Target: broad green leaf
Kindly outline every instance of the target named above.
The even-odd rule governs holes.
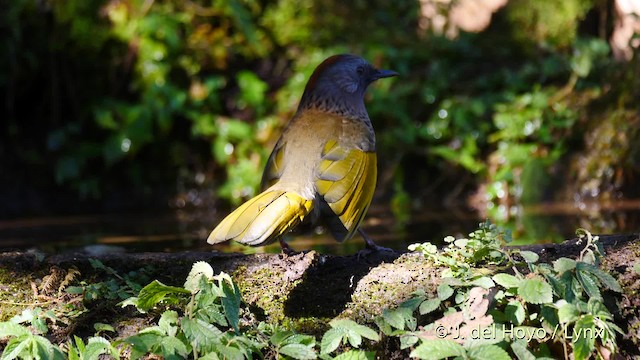
[[[600,269],[594,265],[582,262],[578,262],[576,267],[579,271],[584,270],[596,276],[605,287],[613,291],[622,292],[622,289],[617,280],[613,276],[606,272]]]
[[[332,328],[327,331],[323,336],[321,342],[321,354],[328,354],[336,350],[341,343],[343,338],[346,334],[344,329],[340,328]]]
[[[447,299],[452,296],[454,291],[452,287],[447,284],[440,284],[437,289],[438,298],[443,301]]]
[[[208,353],[207,353],[203,356],[199,357],[198,360],[222,360],[218,355],[218,354],[214,352],[210,352]]]
[[[17,337],[31,334],[31,332],[25,327],[16,323],[9,321],[5,322],[0,322],[0,338],[13,337]]]
[[[551,286],[541,278],[527,278],[529,279],[524,279],[518,288],[518,293],[526,302],[534,304],[538,304],[549,303],[553,301],[553,292]]]
[[[200,351],[208,352],[215,348],[219,343],[222,333],[222,332],[213,325],[198,319],[193,320],[186,317],[183,317],[181,321],[182,329],[187,339]]]
[[[558,319],[560,323],[572,323],[576,321],[580,315],[580,311],[572,304],[567,302],[564,300],[559,300],[556,304],[558,311]]]
[[[424,297],[420,296],[416,296],[404,301],[397,306],[407,308],[413,310],[411,311],[415,310],[424,299]]]
[[[352,331],[346,331],[346,337],[348,341],[349,344],[354,348],[359,348],[362,342],[362,337],[358,334]]]
[[[168,294],[191,294],[190,291],[183,288],[165,285],[157,280],[155,280],[140,290],[140,292],[138,296],[137,307],[143,311],[147,311],[165,299]]]
[[[96,332],[115,332],[115,329],[110,324],[100,323],[94,323],[93,327]]]
[[[33,336],[31,333],[17,337],[12,338],[6,345],[0,357],[0,359],[5,360],[10,360],[20,358],[20,355],[26,355],[28,354],[27,350],[32,346],[32,341]]]
[[[590,298],[587,304],[588,313],[595,316],[600,318],[602,320],[612,320],[613,316],[600,299]]]
[[[341,328],[349,332],[353,332],[373,341],[378,341],[379,337],[378,333],[367,326],[361,325],[352,320],[348,319],[335,319],[330,322],[330,325],[334,328]]]
[[[95,359],[95,360],[99,359],[99,356],[103,354],[109,354],[109,349],[110,343],[99,342],[95,341],[97,342],[92,342],[86,345],[85,349],[82,354],[83,358],[88,360],[91,359]]]
[[[419,307],[419,312],[422,316],[423,315],[430,313],[436,310],[440,306],[441,302],[441,300],[437,298],[432,298],[434,299],[429,299],[422,302]]]
[[[178,323],[178,313],[173,310],[166,310],[161,316],[158,322],[159,328],[167,335],[171,336],[175,336],[178,329],[177,325]]]
[[[507,289],[516,288],[520,285],[521,281],[521,280],[514,276],[509,274],[503,273],[498,273],[492,277],[493,281],[494,281],[498,284]]]
[[[400,335],[400,349],[405,349],[411,347],[412,347],[419,341],[419,337],[410,333],[406,333],[408,334]]]
[[[539,260],[539,256],[537,253],[530,251],[520,251],[520,254],[527,263],[535,263]]]
[[[573,340],[574,360],[581,360],[588,359],[595,348],[595,324],[593,316],[589,315],[585,315],[578,320],[575,324],[573,334]]]
[[[311,359],[316,359],[317,355],[315,351],[312,346],[301,344],[287,344],[279,349],[279,353],[289,356],[294,359],[302,360]]]
[[[137,359],[151,351],[152,347],[158,343],[162,337],[162,336],[151,333],[147,334],[140,334],[128,337],[123,342],[131,346],[131,353],[130,357],[133,359]]]
[[[590,298],[602,299],[602,298],[598,284],[594,277],[589,273],[583,270],[577,270],[576,273],[578,280],[589,297]]]
[[[487,289],[491,288],[495,286],[495,284],[492,279],[486,276],[485,276],[474,280],[470,282],[470,285],[478,286]]]
[[[225,281],[221,284],[225,296],[221,299],[225,314],[226,317],[236,333],[239,333],[239,312],[241,300],[241,295],[239,290],[236,284]]]
[[[291,331],[281,329],[278,327],[274,327],[273,332],[270,337],[269,339],[270,343],[276,346],[277,347],[285,344],[288,343],[288,339],[292,336],[293,332]]]
[[[240,360],[245,359],[247,358],[243,352],[243,351],[235,347],[222,345],[220,345],[215,347],[215,351],[217,351],[225,360],[229,359],[230,360]]]
[[[553,329],[560,323],[558,315],[558,310],[554,306],[548,305],[542,305],[540,312],[540,316],[544,327],[548,330]]]
[[[389,323],[393,327],[397,329],[401,330],[405,329],[405,325],[412,330],[416,328],[417,320],[413,317],[413,313],[412,309],[399,307],[395,309],[384,309],[382,315],[385,321]]]
[[[508,303],[504,310],[505,315],[510,322],[516,325],[519,325],[523,323],[525,319],[525,311],[523,305],[519,301],[513,300]]]
[[[566,271],[570,271],[576,268],[576,261],[572,259],[562,257],[554,261],[553,262],[553,267],[556,272],[560,275]]]
[[[384,319],[382,315],[379,315],[374,318],[374,322],[378,327],[382,333],[388,336],[390,336],[393,332],[394,331],[388,322]]]
[[[554,293],[559,297],[565,297],[567,292],[567,285],[571,286],[571,284],[566,282],[569,278],[571,279],[573,278],[572,273],[568,272],[564,272],[566,273],[559,279],[554,276],[550,274],[544,274],[544,277],[552,287]]]
[[[371,351],[355,350],[351,350],[340,354],[333,358],[333,360],[374,360],[375,358],[375,352]]]
[[[162,350],[162,354],[165,359],[176,358],[184,359],[188,357],[189,351],[184,343],[179,339],[173,336],[167,336],[163,337],[160,343],[160,346]]]
[[[536,358],[527,348],[527,344],[526,340],[518,340],[511,343],[511,348],[513,352],[516,356],[518,360],[536,360]]]
[[[30,353],[37,359],[52,359],[54,354],[54,350],[55,348],[49,340],[41,336],[34,336],[30,339],[32,339],[31,349]]]
[[[291,344],[295,343],[315,346],[316,340],[314,336],[302,334],[293,334],[289,336],[282,342],[283,346],[285,344]]]
[[[511,360],[511,358],[505,350],[496,345],[480,345],[482,346],[473,347],[467,351],[467,355],[468,359],[473,360]]]
[[[184,288],[195,294],[199,289],[198,285],[200,281],[200,277],[204,276],[207,279],[211,279],[213,276],[213,270],[210,264],[203,261],[199,261],[193,264],[185,282]]]
[[[435,360],[458,356],[464,356],[466,352],[462,346],[451,340],[441,339],[435,340],[425,340],[409,354],[412,357],[416,357],[420,359],[424,359]]]

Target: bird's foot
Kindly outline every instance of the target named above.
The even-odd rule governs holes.
[[[366,248],[369,252],[378,252],[380,251],[395,252],[395,250],[377,245],[363,230],[359,229],[358,230],[358,231],[363,238],[365,242]]]
[[[281,245],[282,253],[285,254],[287,256],[291,256],[296,254],[299,252],[297,252],[290,247],[284,240],[285,239],[281,238],[279,240],[280,247]]]
[[[359,229],[358,231],[365,241],[365,249],[360,250],[356,255],[358,262],[364,257],[365,259],[367,256],[381,252],[395,252],[395,250],[385,247],[379,246],[363,231]]]

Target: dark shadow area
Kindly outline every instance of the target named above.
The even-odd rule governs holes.
[[[321,256],[320,260],[316,262],[307,269],[302,281],[290,292],[285,304],[285,313],[288,317],[297,318],[315,317],[319,318],[334,317],[343,311],[347,303],[351,302],[351,296],[358,282],[373,268],[383,263],[391,263],[403,254],[399,252],[377,251],[379,252],[364,253],[348,256],[335,257],[331,256]]]

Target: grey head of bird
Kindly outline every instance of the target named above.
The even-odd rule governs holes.
[[[298,111],[311,108],[359,117],[363,116],[368,118],[364,104],[364,93],[368,86],[373,82],[379,79],[398,75],[395,71],[377,69],[361,57],[348,54],[341,54],[329,57],[316,68],[307,83],[299,107]]]

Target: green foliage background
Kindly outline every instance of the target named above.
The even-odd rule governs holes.
[[[0,109],[0,193],[5,200],[0,207],[1,216],[67,212],[167,208],[167,201],[185,188],[200,189],[212,197],[235,205],[255,193],[264,162],[281,129],[294,112],[305,83],[314,67],[329,55],[344,52],[358,53],[378,66],[397,70],[402,76],[374,85],[368,95],[368,108],[377,133],[380,162],[379,200],[389,201],[399,220],[406,219],[406,210],[441,206],[444,197],[462,205],[479,188],[476,206],[495,219],[509,218],[511,206],[555,199],[614,198],[620,194],[638,195],[630,180],[639,169],[637,100],[640,96],[637,57],[623,64],[613,61],[606,40],[612,28],[611,3],[604,0],[513,0],[495,14],[490,27],[479,34],[460,33],[454,40],[438,34],[420,14],[420,1],[263,1],[229,0],[196,1],[110,0],[16,0],[2,5],[2,56],[0,60],[0,91],[5,97]],[[455,3],[442,3],[438,11],[445,15]]]

